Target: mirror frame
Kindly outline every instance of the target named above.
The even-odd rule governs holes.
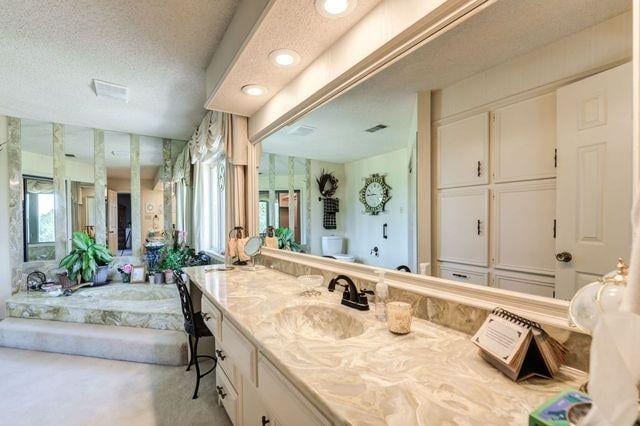
[[[367,60],[353,67],[351,71],[341,75],[311,95],[304,96],[288,111],[263,127],[263,131],[257,133],[249,148],[247,186],[247,207],[248,231],[254,234],[258,232],[258,173],[261,151],[260,142],[276,132],[345,92],[433,39],[441,31],[445,31],[473,16],[493,1],[485,2],[465,1],[452,19],[439,22],[437,14],[431,19],[422,19],[409,31],[373,52]],[[413,274],[387,269],[388,282],[391,286],[419,294],[489,310],[498,305],[539,322],[583,334],[569,319],[569,301],[555,299],[495,288],[462,283],[425,275]],[[374,282],[377,276],[373,271],[378,268],[362,264],[342,262],[318,256],[263,247],[261,255],[273,260],[288,261],[338,274],[347,274],[355,278]],[[633,76],[633,204],[638,203],[637,191],[640,184],[640,40],[640,4],[633,2],[633,45],[632,52]],[[418,221],[430,220],[430,205],[418,211]],[[418,247],[419,259],[424,256]],[[427,107],[423,94],[422,105]],[[423,161],[419,154],[418,165]],[[430,132],[429,126],[422,132]],[[428,133],[423,137],[430,138]]]

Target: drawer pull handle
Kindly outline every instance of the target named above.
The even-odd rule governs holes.
[[[218,357],[221,361],[224,361],[226,358],[223,351],[221,350],[217,350],[215,351]]]
[[[270,423],[270,421],[266,416],[262,416],[261,418],[261,422],[262,426],[265,426]]]
[[[477,176],[480,177],[481,175],[481,161],[477,161]]]
[[[481,235],[481,221],[479,218],[477,221],[477,235]]]
[[[220,386],[216,386],[218,393],[221,399],[226,399],[224,398],[228,395],[222,391],[225,390]]]
[[[455,277],[461,278],[468,279],[468,276],[463,274],[453,273],[451,274]]]
[[[210,314],[208,313],[204,313],[203,316],[204,321],[209,321],[211,318]]]

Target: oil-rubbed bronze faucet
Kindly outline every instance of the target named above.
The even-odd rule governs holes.
[[[336,284],[344,287],[344,290],[341,304],[352,308],[364,311],[369,310],[369,306],[367,294],[373,294],[373,291],[367,290],[359,291],[353,281],[347,275],[338,275],[329,282],[328,289],[331,292],[335,291]],[[341,283],[342,280],[345,283]]]

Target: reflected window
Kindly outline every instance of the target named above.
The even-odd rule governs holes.
[[[225,159],[219,159],[209,163],[205,163],[200,169],[201,176],[203,184],[203,217],[204,217],[202,234],[204,238],[203,245],[216,254],[223,255],[225,251],[226,236],[225,233]]]
[[[53,180],[49,178],[35,177],[24,177],[24,202],[23,217],[25,241],[25,261],[47,260],[51,260],[55,259],[55,233]]]

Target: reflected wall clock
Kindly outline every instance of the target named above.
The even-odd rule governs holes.
[[[359,191],[359,199],[365,208],[365,212],[371,215],[377,215],[381,212],[384,212],[386,203],[391,199],[390,192],[391,187],[385,182],[385,176],[377,173],[375,173],[366,178],[363,188]]]

